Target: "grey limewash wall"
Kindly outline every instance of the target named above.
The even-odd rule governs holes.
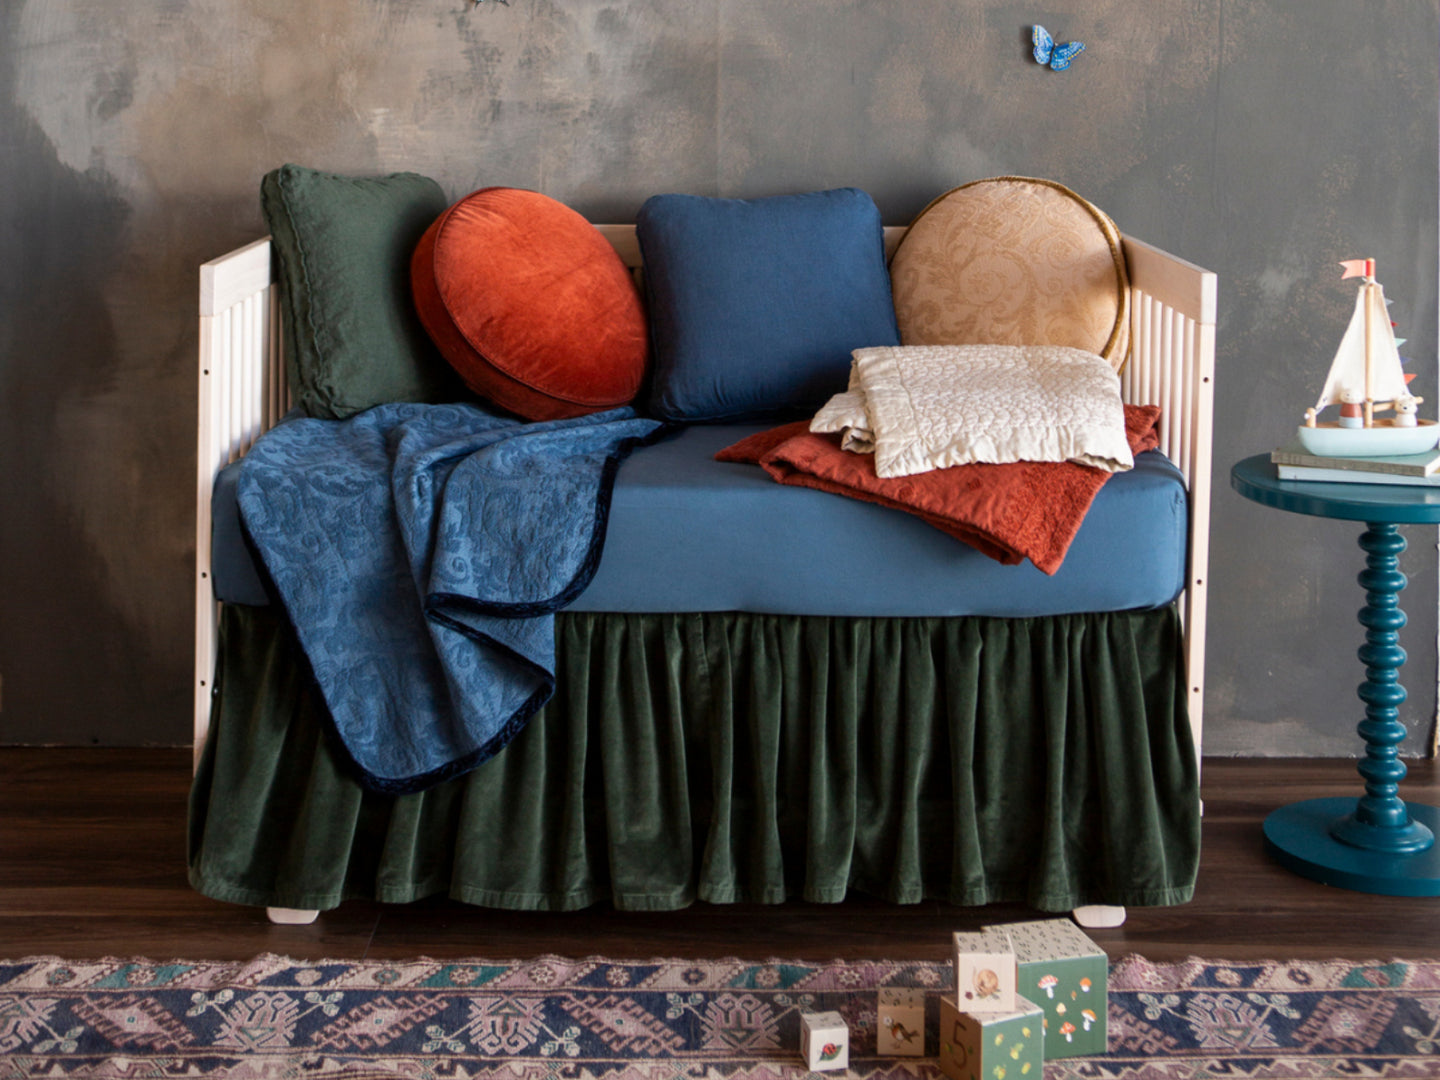
[[[1056,178],[1106,208],[1125,230],[1219,272],[1221,284],[1206,747],[1217,754],[1346,754],[1354,749],[1359,550],[1354,526],[1263,511],[1230,492],[1227,471],[1237,458],[1276,446],[1317,388],[1351,304],[1333,263],[1344,256],[1376,256],[1433,415],[1437,316],[1437,0],[912,0],[516,0],[472,6],[465,0],[3,0],[0,15],[0,743],[184,743],[189,734],[196,265],[261,233],[257,187],[263,171],[287,161],[356,174],[411,169],[436,177],[453,197],[491,183],[538,188],[596,220],[625,221],[655,191],[755,196],[843,185],[867,188],[890,223],[904,223],[935,194],[963,181],[1009,172]],[[1409,529],[1407,719],[1422,744],[1436,706],[1435,530]],[[1090,47],[1065,75],[1041,69],[1028,57],[1028,25],[1037,21]]]

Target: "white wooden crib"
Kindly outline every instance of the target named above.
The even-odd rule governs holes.
[[[1197,756],[1200,751],[1203,713],[1206,593],[1211,472],[1217,279],[1214,274],[1126,235],[1122,240],[1130,280],[1130,354],[1122,373],[1122,396],[1127,403],[1161,405],[1160,448],[1182,472],[1190,494],[1187,579],[1181,603],[1188,688],[1188,712]],[[244,455],[258,436],[277,423],[290,406],[284,368],[278,287],[268,237],[231,252],[201,266],[196,516],[194,747],[197,762],[210,722],[218,617],[211,579],[211,499],[215,477],[222,468]],[[638,276],[642,258],[633,225],[600,225],[599,229]],[[1076,912],[1085,925],[1118,925],[1125,909]],[[885,228],[887,255],[893,252],[906,231],[902,226]],[[314,912],[288,914],[272,908],[275,921],[309,921]]]

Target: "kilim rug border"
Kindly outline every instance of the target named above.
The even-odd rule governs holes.
[[[523,961],[303,962],[266,954],[246,963],[126,960],[70,961],[49,957],[0,962],[0,1078],[324,1077],[505,1078],[509,1080],[778,1080],[806,1075],[798,1050],[799,1012],[836,1009],[851,1026],[849,1073],[870,1080],[936,1077],[938,999],[954,977],[949,963],[565,959],[552,956]],[[1440,1078],[1440,962],[1229,962],[1199,959],[1160,965],[1129,955],[1111,965],[1108,1055],[1047,1061],[1044,1080],[1311,1080],[1315,1078]],[[927,993],[926,1058],[881,1058],[875,1054],[876,989],[883,986],[922,987]]]

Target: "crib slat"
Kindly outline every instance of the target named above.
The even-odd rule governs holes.
[[[1177,436],[1181,426],[1178,422],[1178,391],[1179,381],[1171,367],[1176,357],[1174,339],[1177,317],[1173,309],[1165,308],[1162,323],[1162,338],[1160,362],[1157,366],[1161,382],[1159,402],[1163,415],[1170,418],[1164,429],[1167,456],[1178,462]]]
[[[264,424],[267,430],[277,424],[284,411],[283,406],[284,383],[277,370],[280,334],[280,311],[277,288],[272,285],[265,292],[268,315],[267,325],[266,376],[268,391],[268,410]]]
[[[254,420],[252,406],[257,373],[251,365],[244,361],[251,356],[256,343],[254,336],[254,321],[256,298],[252,296],[245,298],[240,307],[240,321],[242,329],[240,337],[239,362],[237,366],[241,391],[240,412],[240,426],[237,459],[250,449]]]
[[[1151,382],[1154,359],[1154,345],[1153,328],[1154,308],[1149,298],[1145,297],[1142,304],[1141,332],[1143,336],[1143,350],[1145,361],[1142,370],[1142,379],[1138,390],[1140,403],[1152,403]]]
[[[222,463],[228,463],[233,437],[234,427],[231,397],[232,393],[233,366],[230,361],[232,354],[232,333],[233,311],[227,308],[218,318],[219,333],[214,372],[217,386],[221,395],[218,402],[218,415],[217,445]]]
[[[227,356],[228,382],[230,398],[230,423],[228,455],[229,462],[238,460],[243,432],[244,369],[241,361],[244,355],[243,340],[243,305],[239,305],[239,310],[232,308],[226,313],[231,331]]]
[[[242,302],[241,311],[242,327],[239,370],[242,395],[241,408],[241,429],[237,459],[247,452],[251,444],[254,425],[253,405],[254,389],[259,377],[253,366],[245,361],[251,356],[256,344],[254,316],[257,305],[256,297],[252,296]]]
[[[253,442],[258,424],[257,400],[264,372],[257,369],[251,364],[245,362],[242,366],[244,374],[245,399],[243,413],[244,436],[242,442],[242,455],[249,450]],[[259,298],[257,294],[244,301],[246,328],[244,338],[244,354],[248,359],[259,347]]]
[[[263,362],[267,334],[265,292],[261,291],[252,298],[251,349],[257,361],[247,364],[251,371],[250,410],[250,431],[249,440],[251,445],[265,429],[265,396],[266,366]]]
[[[1195,368],[1194,357],[1194,320],[1183,320],[1179,329],[1179,355],[1176,359],[1176,367],[1179,371],[1179,404],[1175,411],[1176,433],[1175,444],[1179,454],[1179,469],[1185,476],[1185,485],[1189,486],[1189,476],[1193,459],[1191,441],[1194,436],[1194,416],[1195,388],[1191,383]]]
[[[276,418],[276,422],[294,407],[293,395],[287,378],[287,356],[283,323],[278,312],[280,304],[278,286],[275,285],[277,313],[274,347],[270,357],[272,376],[280,388],[280,411]]]
[[[1135,404],[1144,404],[1142,390],[1143,379],[1142,372],[1147,363],[1145,327],[1146,317],[1146,302],[1143,294],[1137,293],[1132,298],[1132,322],[1130,342],[1133,369],[1129,391],[1125,398],[1127,402]]]
[[[1164,405],[1160,393],[1161,364],[1163,357],[1165,320],[1166,308],[1152,298],[1150,306],[1151,312],[1149,324],[1151,362],[1148,367],[1150,377],[1147,383],[1147,402]]]
[[[1131,357],[1129,365],[1129,382],[1124,392],[1125,401],[1135,404],[1143,404],[1140,393],[1141,377],[1141,370],[1147,361],[1144,349],[1144,295],[1137,293],[1132,296],[1130,345]]]

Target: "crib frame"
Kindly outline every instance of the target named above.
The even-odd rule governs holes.
[[[1206,601],[1211,486],[1217,275],[1126,235],[1122,242],[1130,280],[1130,352],[1120,380],[1125,403],[1161,405],[1160,447],[1181,471],[1190,494],[1187,579],[1181,603],[1188,688],[1188,710],[1196,752],[1200,753],[1203,714]],[[269,238],[263,238],[202,265],[200,272],[200,308],[196,499],[194,753],[197,764],[210,723],[219,611],[211,579],[211,510],[213,482],[219,471],[245,454],[261,434],[275,425],[291,406],[286,383],[278,283]],[[597,227],[637,276],[643,271],[634,225],[602,225]],[[906,232],[904,227],[885,228],[887,258]]]

